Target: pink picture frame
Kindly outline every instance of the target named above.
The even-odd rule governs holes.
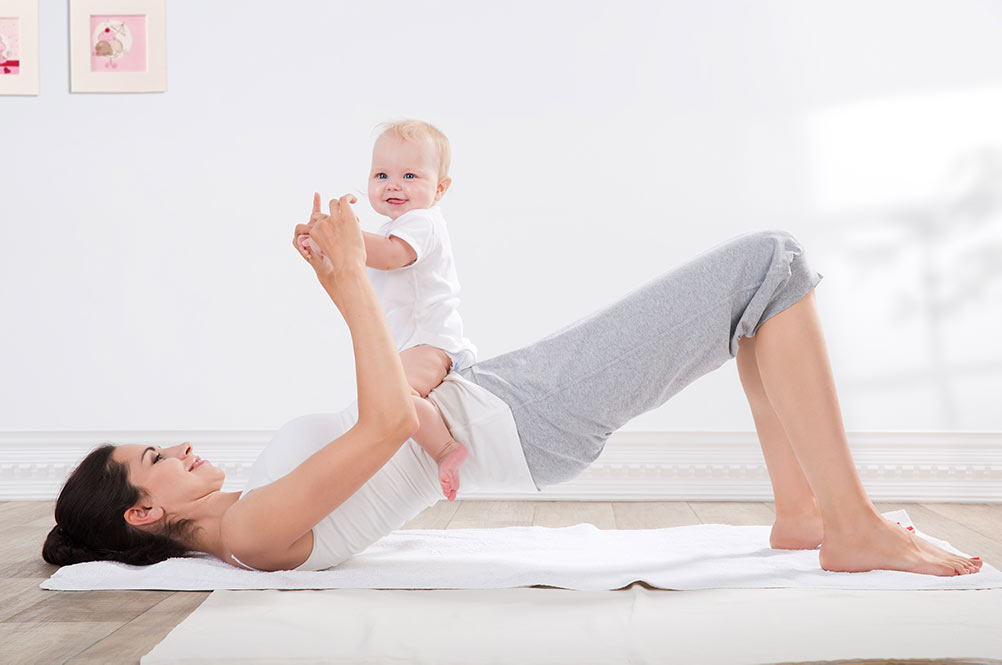
[[[166,92],[165,0],[70,0],[71,66],[71,92],[125,93],[130,92]]]
[[[39,9],[38,0],[0,0],[0,95],[39,95]]]

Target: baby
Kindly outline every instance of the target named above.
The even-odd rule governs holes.
[[[412,391],[420,425],[413,438],[436,462],[444,495],[450,501],[454,500],[459,486],[458,469],[468,456],[467,448],[452,437],[438,409],[419,392],[406,349],[420,345],[429,345],[443,350],[452,358],[454,370],[472,364],[476,358],[476,349],[463,333],[463,324],[458,312],[460,290],[445,222],[437,204],[451,185],[448,173],[451,152],[448,140],[438,129],[423,121],[405,120],[382,125],[374,146],[368,185],[368,200],[375,211],[389,218],[376,233],[363,232],[370,278],[384,311]],[[300,243],[310,242],[305,236]]]

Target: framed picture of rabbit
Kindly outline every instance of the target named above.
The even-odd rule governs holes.
[[[39,7],[38,0],[0,0],[0,95],[39,95]]]
[[[166,85],[165,0],[70,0],[70,32],[71,92],[165,92]]]

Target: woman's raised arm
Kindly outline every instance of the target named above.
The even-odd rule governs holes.
[[[317,273],[318,279],[342,314],[351,332],[356,368],[359,410],[359,424],[375,425],[382,427],[396,423],[408,429],[416,418],[412,409],[403,408],[404,403],[410,403],[410,392],[397,351],[381,308],[367,275],[365,247],[360,228],[351,206],[357,200],[351,194],[338,199],[330,200],[330,215],[319,214],[309,233],[324,254],[318,257],[312,251],[307,259]],[[315,194],[313,220],[319,211],[319,194]]]
[[[243,562],[262,570],[288,567],[291,548],[307,535],[314,525],[349,498],[396,453],[400,446],[417,429],[418,421],[399,357],[380,306],[366,273],[364,244],[358,223],[350,206],[356,199],[349,194],[329,202],[329,214],[323,214],[316,194],[310,224],[297,226],[292,244],[316,271],[317,277],[345,319],[351,335],[355,359],[359,416],[355,427],[320,450],[287,475],[246,495],[227,512],[221,530],[226,547]],[[297,238],[306,232],[322,253],[306,250]]]

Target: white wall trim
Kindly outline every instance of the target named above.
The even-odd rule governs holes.
[[[600,458],[577,479],[536,494],[461,494],[462,499],[502,499],[636,501],[648,500],[767,501],[772,499],[771,487],[755,432],[620,432],[613,436]],[[1002,502],[1002,432],[851,432],[848,439],[864,485],[874,501]],[[196,442],[199,454],[223,469],[228,475],[224,490],[241,490],[255,458],[275,432],[271,430],[166,430],[162,431],[122,431],[0,432],[0,500],[38,500],[55,498],[67,474],[90,449],[103,442],[172,445],[185,440]]]

